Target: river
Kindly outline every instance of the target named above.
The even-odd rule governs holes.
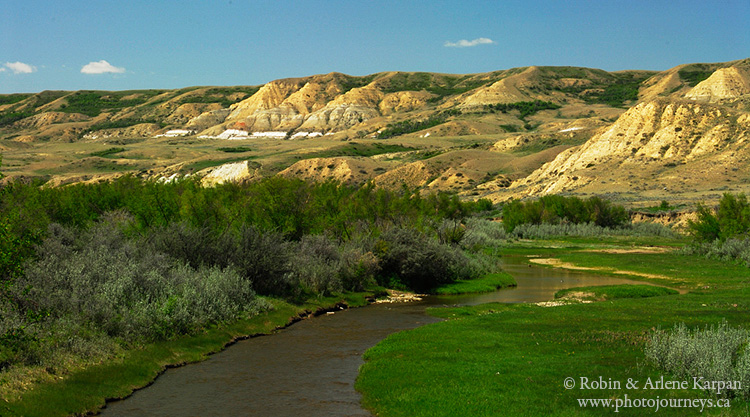
[[[110,402],[100,413],[104,416],[308,416],[371,416],[360,405],[360,395],[353,387],[364,352],[390,334],[438,321],[424,312],[428,306],[471,305],[492,302],[515,303],[549,301],[559,289],[582,286],[624,284],[643,284],[635,281],[580,272],[529,265],[517,258],[503,258],[503,268],[517,279],[517,287],[489,293],[445,297],[431,296],[419,302],[395,304],[378,304],[338,312],[301,321],[275,334],[241,341],[202,362],[168,370],[147,388],[139,390],[125,400]]]

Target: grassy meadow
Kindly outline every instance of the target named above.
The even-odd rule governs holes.
[[[742,397],[726,398],[694,389],[691,381],[689,389],[644,389],[645,380],[693,380],[659,368],[644,356],[645,346],[658,329],[671,329],[675,324],[684,323],[689,328],[701,328],[726,321],[732,327],[746,327],[750,300],[750,269],[739,263],[708,259],[702,256],[685,254],[676,249],[687,243],[685,239],[618,237],[605,238],[558,238],[549,240],[517,241],[501,249],[504,256],[521,256],[527,259],[560,259],[569,268],[586,268],[598,274],[612,274],[683,290],[684,294],[666,288],[643,286],[588,287],[562,291],[556,295],[563,298],[573,292],[589,293],[584,298],[588,303],[572,302],[550,307],[533,304],[489,304],[467,307],[429,309],[430,314],[447,319],[442,322],[392,335],[368,351],[357,382],[365,406],[380,416],[491,416],[505,415],[546,416],[613,415],[615,408],[580,406],[578,399],[694,399],[727,400],[731,408],[684,408],[620,407],[615,415],[748,415],[748,401]],[[596,389],[581,387],[582,378],[597,382],[600,376],[605,381],[621,381],[621,386]],[[638,389],[627,389],[626,382],[630,379],[640,381]],[[574,378],[574,389],[565,389],[565,378]]]

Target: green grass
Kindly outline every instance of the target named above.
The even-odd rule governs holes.
[[[515,286],[516,283],[512,276],[504,272],[489,274],[481,278],[470,280],[459,280],[453,283],[443,285],[435,289],[432,293],[440,295],[451,295],[475,293],[491,292],[501,288]]]
[[[108,157],[118,154],[125,151],[126,149],[127,148],[119,147],[113,147],[105,150],[90,153],[89,156]]]
[[[200,334],[152,344],[130,350],[120,357],[99,365],[91,366],[72,373],[55,382],[40,384],[27,391],[18,402],[0,402],[0,415],[53,417],[57,416],[82,415],[96,411],[104,405],[107,398],[121,398],[130,394],[134,389],[148,385],[167,367],[204,360],[212,353],[220,351],[230,342],[250,335],[267,334],[290,323],[291,318],[307,312],[330,307],[343,300],[351,307],[366,305],[366,293],[351,293],[343,295],[312,300],[302,305],[294,305],[278,300],[270,300],[274,306],[273,310],[229,324],[211,328]]]
[[[624,270],[647,274],[664,275],[673,279],[650,278],[634,276],[634,278],[666,285],[677,286],[688,289],[717,289],[736,289],[746,287],[750,280],[750,269],[737,264],[707,259],[697,256],[688,256],[673,252],[644,254],[644,253],[621,254],[589,252],[575,252],[561,253],[558,257],[563,261],[586,267],[604,268],[600,273],[612,273],[616,270]]]
[[[503,415],[546,416],[611,415],[613,410],[580,408],[577,398],[622,398],[626,394],[631,398],[704,398],[703,392],[655,390],[567,390],[562,386],[566,377],[621,380],[623,388],[628,378],[643,381],[646,377],[657,378],[662,374],[645,362],[642,347],[652,328],[667,327],[682,321],[694,326],[717,322],[724,318],[734,324],[746,324],[747,309],[717,307],[715,303],[733,300],[732,294],[711,296],[709,306],[705,296],[695,294],[647,299],[623,299],[605,303],[577,304],[546,308],[526,304],[514,305],[497,304],[441,310],[441,317],[456,315],[447,321],[392,335],[367,352],[356,386],[363,394],[363,404],[380,416],[493,416]],[[659,415],[699,415],[682,409],[659,410]],[[622,409],[616,415],[651,415],[643,409]],[[732,411],[744,413],[744,404],[735,401]]]
[[[595,248],[628,247],[617,239],[603,239],[598,243],[565,241],[525,242],[503,250],[503,254],[553,256],[578,265],[640,271],[670,276],[669,284],[698,290],[677,296],[672,290],[637,285],[573,289],[591,292],[607,301],[584,304],[580,303],[544,308],[533,304],[489,304],[468,307],[428,309],[429,313],[448,320],[390,336],[367,352],[355,387],[363,394],[363,404],[379,416],[484,416],[511,415],[536,416],[655,415],[654,409],[622,408],[615,415],[613,409],[580,408],[577,398],[622,398],[626,395],[631,399],[708,398],[704,392],[692,390],[636,390],[625,387],[629,377],[642,383],[648,378],[672,377],[648,363],[642,350],[646,341],[656,328],[670,328],[676,323],[684,322],[691,327],[717,323],[725,319],[732,325],[747,327],[750,308],[750,268],[675,253],[619,254],[586,251]],[[564,389],[565,378],[595,380],[600,377],[621,382],[621,389]],[[702,413],[695,409],[667,408],[658,410],[658,415],[720,415],[721,408],[707,409]],[[747,404],[734,400],[725,415],[747,415]]]
[[[599,301],[626,298],[644,298],[678,294],[679,292],[673,289],[662,287],[647,285],[611,285],[607,286],[600,286],[578,287],[561,290],[555,293],[555,299],[564,298],[572,293],[583,293],[586,295],[580,299],[584,300]]]
[[[624,277],[690,290],[731,289],[743,288],[750,283],[750,269],[737,263],[706,259],[700,256],[689,256],[683,255],[674,250],[661,253],[607,253],[600,250],[617,249],[631,249],[655,247],[678,248],[688,242],[683,238],[671,238],[635,236],[611,236],[596,238],[569,238],[554,240],[521,241],[501,250],[502,254],[508,256],[531,256],[547,258],[556,258],[580,267],[596,268],[595,273]],[[641,274],[664,275],[670,279],[622,274],[615,271],[631,271]]]

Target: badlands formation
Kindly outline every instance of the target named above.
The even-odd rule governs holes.
[[[639,71],[610,72],[576,67],[530,67],[467,75],[390,72],[357,77],[336,73],[273,81],[258,87],[197,87],[175,90],[44,92],[33,94],[0,95],[0,149],[3,154],[2,172],[9,178],[25,178],[57,185],[74,182],[103,180],[127,173],[162,179],[198,174],[207,186],[227,181],[249,181],[273,175],[323,181],[331,179],[355,185],[370,181],[381,187],[407,186],[457,192],[467,198],[489,198],[496,201],[555,193],[607,196],[637,207],[668,199],[671,203],[713,202],[724,192],[750,192],[750,59],[723,63],[682,65],[663,72]]]

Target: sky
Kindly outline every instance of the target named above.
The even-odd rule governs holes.
[[[614,71],[629,69],[665,70],[684,63],[723,62],[750,57],[750,0],[524,0],[520,1],[368,0],[284,0],[262,1],[238,0],[147,0],[0,0],[0,94],[52,90],[120,90],[201,86],[259,85],[276,79],[334,72],[360,76],[383,71],[419,71],[461,74],[486,72],[533,65],[580,66]]]

